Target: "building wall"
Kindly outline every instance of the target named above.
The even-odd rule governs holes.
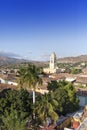
[[[5,83],[5,80],[1,78],[0,79],[0,83]]]

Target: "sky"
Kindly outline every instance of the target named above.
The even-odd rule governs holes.
[[[8,53],[8,52],[17,56],[28,59],[33,60],[41,60],[39,61],[47,60],[49,59],[49,55],[53,52],[55,52],[58,58],[61,57],[74,56],[87,54],[87,0],[0,0],[0,52]]]

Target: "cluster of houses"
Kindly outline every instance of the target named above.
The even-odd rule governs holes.
[[[18,84],[18,83],[6,80],[5,80],[1,78],[0,79],[0,83],[11,85],[17,86]]]
[[[2,70],[0,70],[0,83],[5,84],[16,86],[18,85],[15,81],[16,73],[17,75],[17,70],[15,69],[16,70],[4,69]]]
[[[50,61],[49,66],[48,68],[44,68],[43,70],[46,74],[47,72],[46,76],[42,75],[41,76],[43,82],[41,83],[43,83],[41,87],[41,88],[36,89],[36,91],[42,93],[42,94],[47,93],[48,93],[47,87],[48,83],[49,82],[57,80],[56,81],[64,80],[68,82],[71,82],[76,87],[77,95],[79,99],[80,102],[79,103],[80,106],[83,107],[86,105],[87,105],[87,73],[77,74],[73,75],[75,74],[63,73],[64,70],[63,69],[61,74],[60,72],[60,68],[59,70],[57,66],[56,68],[56,57],[55,53],[52,53],[50,57]],[[61,118],[57,123],[64,122],[68,120],[70,118],[67,118],[73,116],[73,129],[78,130],[83,130],[87,130],[87,114],[85,118],[85,119],[81,121],[82,115],[83,115],[83,111],[79,111],[81,112],[77,112],[72,115],[65,117]],[[10,70],[3,70],[5,71],[0,71],[0,83],[3,84],[10,85],[16,87],[18,84],[15,79],[16,75],[18,70],[16,70],[12,73],[10,73]],[[64,130],[72,130],[72,128],[64,128]],[[87,113],[87,106],[85,109]],[[85,128],[83,129],[83,126],[85,126]],[[48,129],[51,130],[51,129],[52,128]]]
[[[35,90],[38,92],[43,93],[41,94],[48,93],[47,86],[48,82],[51,82],[53,80],[59,81],[60,80],[64,80],[72,83],[76,86],[77,92],[78,97],[80,101],[79,105],[82,106],[86,105],[87,103],[87,94],[86,96],[87,90],[86,91],[87,83],[87,74],[85,73],[80,74],[76,74],[62,73],[64,72],[60,73],[59,74],[58,69],[56,61],[56,55],[57,54],[53,53],[50,55],[50,59],[49,66],[48,68],[44,68],[43,70],[46,74],[46,76],[42,75],[41,74],[42,81],[43,79],[43,83],[41,87],[41,88]],[[14,70],[12,69],[3,69],[5,70],[0,70],[0,83],[11,85],[16,86],[18,85],[17,81],[15,79],[17,75],[17,71],[19,70],[15,69]]]
[[[87,105],[86,105],[83,110],[81,110],[77,112],[72,115],[72,127],[70,128],[64,128],[64,130],[87,130]]]

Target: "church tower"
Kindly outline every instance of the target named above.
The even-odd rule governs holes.
[[[56,67],[56,55],[53,51],[53,53],[51,53],[50,58],[50,66],[49,64],[50,70],[54,70]]]

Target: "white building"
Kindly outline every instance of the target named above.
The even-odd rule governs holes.
[[[8,84],[11,85],[17,86],[18,84],[18,83],[10,81],[8,81]]]
[[[12,85],[17,86],[18,84],[18,83],[6,80],[5,80],[1,78],[0,79],[0,83]]]
[[[5,85],[6,81],[4,79],[0,78],[0,83],[4,83]]]
[[[46,73],[54,73],[58,72],[58,69],[56,61],[56,55],[53,51],[53,53],[51,53],[50,58],[49,68],[45,68],[42,70]]]

